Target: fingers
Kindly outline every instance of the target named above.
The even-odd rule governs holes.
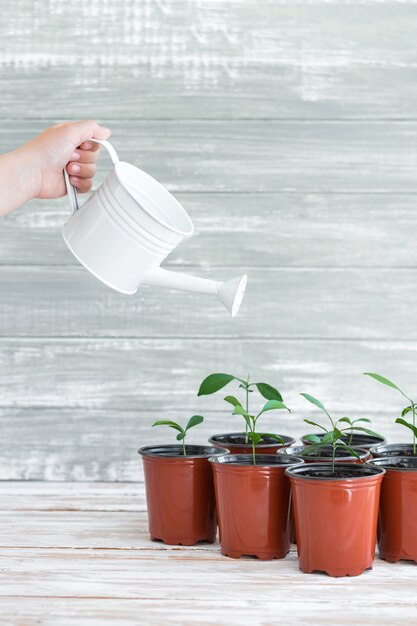
[[[74,152],[70,160],[72,161],[76,161],[80,163],[95,163],[98,159],[100,148],[99,144],[94,144],[91,142],[83,142]],[[91,149],[87,146],[92,146]]]
[[[81,194],[91,190],[93,183],[93,178],[96,173],[96,167],[95,163],[84,163],[80,161],[76,161],[72,160],[66,167],[67,171],[70,175],[70,182]]]
[[[89,151],[94,153],[99,151],[100,149],[100,144],[90,141],[84,141],[78,148],[84,151]]]
[[[67,129],[71,134],[71,142],[75,149],[66,167],[67,171],[70,176],[70,182],[81,193],[91,190],[93,183],[93,178],[96,173],[96,162],[98,158],[100,146],[94,142],[88,140],[92,138],[101,139],[106,139],[110,137],[111,133],[110,129],[100,125],[93,120],[85,120],[78,122],[66,123]]]
[[[91,138],[102,139],[106,139],[110,137],[111,133],[110,129],[106,127],[100,125],[93,120],[84,120],[82,121],[73,123],[74,127],[74,133],[77,133],[78,137],[78,140],[75,145],[79,146],[81,144]]]
[[[81,178],[74,176],[70,176],[69,178],[70,182],[80,193],[84,193],[89,191],[92,189],[93,183],[93,179],[91,178]]]
[[[76,176],[78,178],[93,178],[96,173],[96,167],[95,163],[87,163],[75,162],[71,161],[66,167],[67,171],[70,175]]]
[[[110,129],[100,125],[93,120],[81,120],[83,121],[71,122],[67,122],[55,125],[54,129],[62,130],[67,140],[76,148],[76,147],[92,138],[101,139],[106,139],[110,137],[111,133]],[[88,149],[93,149],[92,147]]]

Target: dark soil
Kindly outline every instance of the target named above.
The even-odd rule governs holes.
[[[218,439],[217,441],[222,444],[230,444],[247,445],[251,447],[252,443],[249,438],[247,442],[244,435],[240,436],[234,435],[229,437],[226,436]],[[271,444],[278,445],[281,443],[272,437],[264,436],[260,442],[260,444]]]
[[[327,471],[322,471],[314,469],[311,469],[303,472],[303,476],[308,476],[312,478],[324,478],[328,479],[331,478],[340,479],[355,478],[361,475],[357,471],[341,470],[336,469],[334,473]]]
[[[319,450],[310,451],[309,446],[306,446],[303,450],[294,454],[295,456],[299,456],[303,458],[323,458],[328,460],[332,458],[333,454],[332,448],[324,447]],[[355,458],[350,452],[343,448],[337,448],[335,454],[335,458]],[[358,451],[358,455],[365,455],[365,451]]]

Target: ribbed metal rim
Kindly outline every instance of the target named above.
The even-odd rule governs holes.
[[[163,253],[167,254],[172,251],[173,244],[167,244],[164,240],[145,229],[139,224],[121,207],[110,186],[107,188],[103,185],[99,190],[102,194],[111,208],[110,211],[105,201],[102,204],[102,208],[105,212],[110,220],[136,245],[140,245],[148,249],[151,253],[155,253],[159,254]],[[141,204],[141,209],[148,213]],[[110,193],[112,197],[109,197]]]

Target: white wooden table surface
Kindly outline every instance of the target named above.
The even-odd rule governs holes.
[[[269,625],[276,624],[298,625],[369,624],[387,625],[416,624],[416,607],[417,565],[409,563],[389,564],[376,559],[374,569],[357,578],[332,579],[324,575],[306,575],[299,572],[295,550],[285,560],[266,562],[250,559],[234,560],[221,556],[218,545],[201,544],[192,548],[174,547],[149,541],[143,483],[88,483],[2,482],[0,487],[1,546],[0,551],[0,622],[2,626],[30,626],[34,624],[68,626],[77,623],[87,626],[106,624],[125,626],[141,624],[176,624],[197,626],[209,624]]]

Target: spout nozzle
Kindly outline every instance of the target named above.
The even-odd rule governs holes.
[[[230,313],[231,317],[235,317],[239,309],[244,296],[247,283],[247,274],[222,283],[219,285],[217,293],[219,299]]]
[[[245,292],[247,281],[247,276],[245,275],[223,282],[219,282],[212,280],[188,275],[167,270],[159,267],[155,270],[142,281],[142,284],[194,292],[216,295],[230,313],[232,317],[235,317],[239,309]]]

